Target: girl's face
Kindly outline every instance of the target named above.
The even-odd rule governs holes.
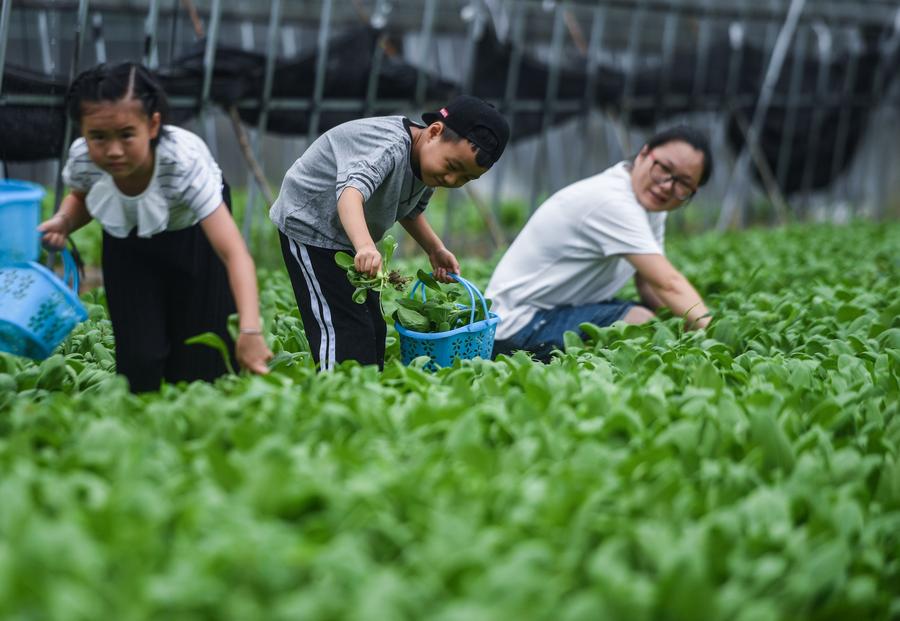
[[[141,102],[131,99],[112,102],[108,101],[84,103],[82,107],[81,126],[82,134],[87,143],[89,156],[96,165],[109,174],[118,182],[126,182],[143,178],[152,174],[154,160],[150,141],[158,136],[160,128],[160,116],[158,112],[149,117],[144,111]]]
[[[438,121],[421,130],[420,137],[421,144],[418,150],[418,159],[422,181],[430,187],[458,188],[468,182],[478,178],[488,170],[476,163],[476,153],[468,140],[462,139],[457,142],[442,140],[443,124]]]
[[[680,206],[690,198],[697,189],[703,172],[703,153],[684,141],[677,140],[660,145],[651,150],[645,146],[635,159],[631,174],[632,186],[638,202],[649,211],[670,211]]]

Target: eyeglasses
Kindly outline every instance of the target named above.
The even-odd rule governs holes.
[[[653,161],[650,170],[650,176],[654,183],[663,186],[672,182],[672,190],[674,197],[680,201],[685,201],[689,199],[696,193],[697,189],[685,178],[675,174],[671,168],[659,161],[650,152],[649,156]]]

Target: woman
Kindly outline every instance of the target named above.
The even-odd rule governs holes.
[[[686,319],[688,329],[705,327],[709,323],[708,310],[695,288],[665,257],[663,248],[666,213],[687,204],[712,173],[711,153],[706,137],[692,127],[678,126],[651,137],[632,161],[622,161],[601,173],[561,189],[539,207],[497,265],[485,294],[494,301],[492,310],[502,318],[496,333],[495,355],[521,349],[534,353],[539,359],[547,359],[552,349],[563,348],[563,333],[587,322],[603,327],[620,320],[633,324],[647,322],[662,305]],[[642,304],[619,300],[612,297],[634,276]]]

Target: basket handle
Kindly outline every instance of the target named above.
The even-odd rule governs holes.
[[[67,248],[63,248],[60,252],[62,259],[64,271],[63,274],[63,280],[77,295],[79,288],[79,266],[72,254]]]
[[[63,280],[77,295],[78,293],[80,280],[79,275],[84,276],[84,264],[77,247],[73,239],[70,236],[67,241],[69,247],[71,247],[71,251],[65,245],[60,249],[48,248],[51,252],[47,265],[50,267],[54,252],[59,252],[62,258],[64,272],[63,273]],[[44,233],[40,233],[42,238]]]
[[[476,303],[476,294],[480,301],[484,314],[486,320],[489,316],[485,299],[479,289],[470,282],[459,275],[454,273],[448,273],[448,275],[462,285],[469,294],[471,303],[470,325],[474,322]],[[415,297],[416,292],[421,286],[421,299],[426,302],[427,298],[426,288],[421,280],[417,280],[410,293],[409,298]]]

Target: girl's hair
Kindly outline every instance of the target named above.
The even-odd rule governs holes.
[[[700,131],[692,127],[684,125],[680,125],[662,131],[654,135],[644,145],[649,151],[657,147],[672,142],[685,142],[703,154],[703,170],[699,182],[699,186],[705,185],[713,171],[713,164],[711,151],[707,137]]]
[[[112,65],[101,64],[78,75],[69,87],[66,96],[66,110],[73,122],[79,125],[83,111],[83,104],[97,102],[116,102],[124,100],[135,100],[141,103],[144,113],[149,117],[158,112],[161,118],[161,128],[156,138],[151,140],[151,147],[155,148],[163,134],[163,128],[168,116],[168,102],[164,91],[157,81],[143,65],[131,62],[124,62]]]

